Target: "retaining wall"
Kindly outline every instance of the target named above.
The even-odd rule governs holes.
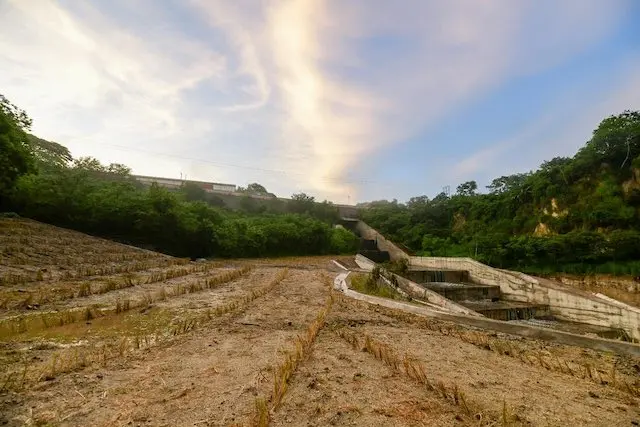
[[[347,288],[346,279],[349,273],[341,273],[334,280],[334,287],[348,297],[368,303],[402,311],[426,317],[438,319],[471,326],[534,339],[538,339],[602,351],[605,351],[628,355],[634,357],[640,357],[640,346],[634,344],[617,341],[572,334],[571,333],[508,322],[499,321],[481,317],[453,314],[401,302],[359,293]]]
[[[434,291],[425,288],[410,280],[381,268],[382,278],[389,286],[394,287],[389,278],[394,277],[400,291],[410,297],[434,306],[440,307],[447,311],[475,316],[480,316],[480,314],[454,302],[446,298]],[[355,259],[358,266],[364,270],[369,271],[373,270],[376,264],[372,261],[362,255],[358,254]]]
[[[358,266],[362,269],[367,271],[371,271],[375,267],[375,263],[364,256],[360,254],[356,254],[355,261]]]
[[[398,287],[401,289],[411,297],[443,308],[450,312],[464,314],[472,316],[481,316],[480,314],[448,299],[436,292],[425,288],[408,279],[393,273],[387,272],[385,274],[395,277]]]
[[[410,266],[437,269],[467,270],[472,281],[479,284],[500,286],[501,292],[508,300],[538,304],[548,304],[553,315],[562,320],[584,323],[601,326],[624,329],[633,340],[640,340],[640,310],[632,307],[610,301],[582,291],[566,288],[557,283],[544,279],[532,277],[522,273],[507,271],[493,268],[469,258],[418,257],[410,257]]]

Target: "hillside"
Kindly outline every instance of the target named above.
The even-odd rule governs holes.
[[[40,425],[93,426],[134,425],[283,426],[287,425],[414,426],[504,426],[633,425],[640,419],[638,408],[637,358],[484,331],[353,300],[332,289],[332,279],[341,271],[329,256],[207,262],[190,262],[29,220],[0,218],[0,425]]]
[[[487,193],[479,193],[476,181],[461,183],[454,195],[439,194],[431,200],[425,196],[411,198],[405,205],[394,201],[378,201],[364,205],[360,215],[366,222],[384,234],[416,251],[427,255],[470,256],[492,265],[542,273],[563,272],[575,273],[596,272],[640,275],[640,153],[640,112],[625,112],[602,120],[590,139],[573,157],[553,159],[544,163],[535,171],[496,178],[487,188]]]
[[[0,212],[16,213],[25,217],[181,257],[251,257],[356,253],[358,242],[356,236],[338,225],[340,219],[338,207],[327,201],[320,203],[304,193],[294,194],[290,200],[267,199],[263,204],[248,196],[255,193],[271,194],[256,182],[238,190],[248,194],[228,206],[218,197],[212,196],[196,185],[188,184],[172,191],[154,184],[148,187],[137,181],[127,166],[120,164],[103,165],[95,158],[73,158],[66,146],[30,135],[31,121],[27,114],[0,95]]]

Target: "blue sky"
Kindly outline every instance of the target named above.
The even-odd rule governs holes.
[[[67,145],[75,156],[94,156],[102,161],[124,163],[140,174],[220,181],[243,185],[257,181],[282,197],[300,191],[338,203],[435,195],[447,184],[453,192],[461,181],[477,180],[481,188],[500,175],[529,171],[551,157],[571,155],[584,144],[602,117],[640,107],[640,5],[635,0],[476,0],[427,1],[341,0],[155,0],[88,2],[65,0],[3,0],[0,9],[0,91],[34,118],[34,134]]]

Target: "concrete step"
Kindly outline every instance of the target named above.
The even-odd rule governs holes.
[[[437,282],[458,283],[466,283],[470,282],[468,270],[433,270],[421,268],[417,268],[415,269],[410,269],[402,275],[418,284]]]
[[[366,250],[373,251],[378,250],[377,244],[375,240],[365,239],[361,239],[360,242],[360,249],[362,250]]]
[[[550,308],[548,305],[503,301],[488,301],[459,301],[460,304],[485,316],[492,319],[505,321],[518,320],[526,320],[534,318],[551,318]]]
[[[480,285],[459,283],[441,282],[427,282],[420,285],[424,287],[440,294],[446,298],[457,302],[462,301],[483,301],[485,300],[496,301],[500,299],[501,294],[499,286]]]

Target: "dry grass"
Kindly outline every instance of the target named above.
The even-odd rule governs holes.
[[[263,296],[271,291],[286,278],[288,272],[285,268],[279,272],[274,279],[261,288],[253,290],[245,296],[221,305],[212,310],[184,318],[172,323],[155,325],[150,332],[142,334],[125,335],[116,340],[98,345],[92,344],[85,347],[69,348],[55,352],[46,362],[41,363],[29,361],[21,368],[6,372],[0,380],[0,392],[8,390],[20,391],[38,382],[51,380],[62,374],[82,369],[92,365],[106,366],[109,361],[123,359],[133,352],[167,342],[178,336],[206,326],[213,319],[232,312],[239,312],[248,306],[254,300]]]
[[[467,331],[453,327],[440,327],[436,328],[445,335],[452,335],[465,342],[490,351],[517,359],[528,365],[539,366],[547,370],[567,374],[571,376],[589,380],[598,384],[614,387],[635,397],[640,397],[640,381],[631,383],[624,379],[624,375],[618,373],[615,365],[606,363],[602,361],[596,361],[592,364],[587,362],[581,363],[566,360],[547,351],[533,350],[514,341],[490,336],[485,333],[477,331]]]
[[[367,335],[360,336],[354,333],[340,329],[336,333],[351,345],[354,350],[367,352],[376,359],[381,361],[395,372],[399,373],[424,387],[427,391],[435,393],[440,397],[458,406],[463,410],[464,417],[468,423],[477,423],[481,426],[513,426],[523,424],[523,419],[516,414],[510,414],[504,402],[502,414],[497,414],[484,410],[478,405],[468,401],[456,383],[448,384],[428,378],[424,366],[414,357],[408,354],[401,355],[391,346]]]
[[[274,369],[273,388],[268,399],[261,397],[257,398],[255,402],[255,413],[252,421],[252,425],[260,427],[268,426],[272,413],[276,411],[281,405],[292,377],[301,363],[308,359],[312,351],[312,348],[319,332],[325,324],[326,317],[330,311],[334,300],[331,281],[327,280],[327,285],[329,294],[324,306],[317,315],[313,322],[307,328],[305,334],[296,336],[293,342],[293,349],[286,351],[284,360]]]
[[[52,290],[49,284],[42,285],[36,290],[0,291],[0,307],[4,304],[5,308],[24,309],[33,304],[41,305],[58,301],[63,301],[93,295],[99,295],[144,284],[151,284],[199,273],[207,273],[218,266],[214,263],[184,265],[183,260],[173,258],[172,262],[178,262],[181,267],[171,267],[172,263],[167,261],[163,261],[164,265],[152,265],[142,266],[140,270],[131,270],[119,276],[111,277],[98,281],[93,285],[88,281],[66,283],[61,281],[55,282],[55,286]],[[137,272],[152,268],[166,267],[170,266],[167,270],[151,272],[147,274],[135,274]]]
[[[368,274],[357,273],[353,273],[349,275],[350,281],[350,287],[356,291],[367,294],[392,299],[402,299],[401,295],[399,294],[390,287],[380,283],[382,279],[381,277],[375,278],[372,273]]]
[[[624,374],[620,373],[614,364],[599,360],[594,360],[590,362],[579,362],[567,360],[546,350],[531,349],[530,347],[515,340],[501,338],[482,331],[468,329],[460,326],[431,319],[427,319],[413,314],[394,310],[382,307],[375,308],[386,315],[444,335],[457,338],[464,342],[486,350],[494,352],[500,355],[515,358],[526,364],[533,366],[539,366],[547,370],[565,374],[591,381],[595,383],[616,388],[629,394],[634,397],[640,397],[640,380],[636,378],[633,382],[629,381]],[[354,302],[341,299],[349,304]]]
[[[75,266],[75,270],[64,270],[54,278],[52,273],[39,270],[34,272],[16,273],[5,273],[0,276],[0,285],[22,285],[33,282],[40,282],[46,280],[70,280],[84,278],[103,276],[108,276],[123,273],[132,273],[162,267],[174,265],[184,265],[189,263],[189,259],[171,258],[162,258],[145,261],[123,262],[117,264],[107,265],[99,265],[107,262],[103,256],[96,260],[96,265],[89,265]],[[60,263],[63,264],[72,264],[73,257],[69,257],[69,261]],[[88,261],[88,258],[83,258],[84,263]]]
[[[115,307],[110,308],[87,307],[80,309],[73,309],[56,312],[50,312],[34,315],[21,315],[2,320],[0,324],[0,339],[5,340],[26,332],[35,332],[52,327],[88,320],[86,314],[89,309],[93,317],[100,317],[119,314],[137,308],[147,307],[155,302],[182,295],[212,289],[241,277],[251,271],[250,265],[238,269],[226,272],[194,282],[189,287],[178,285],[169,289],[163,288],[153,293],[145,293],[142,298],[135,300],[118,300]]]

